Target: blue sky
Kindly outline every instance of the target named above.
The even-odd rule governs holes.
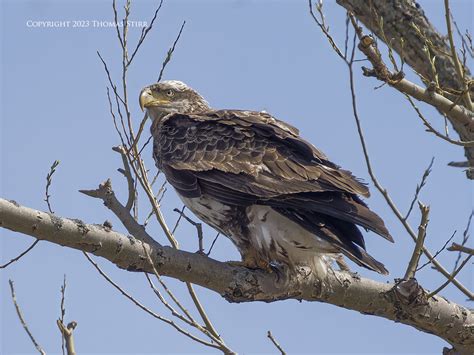
[[[2,57],[1,116],[1,197],[17,200],[20,204],[44,210],[45,177],[52,162],[57,159],[62,161],[53,179],[51,202],[57,214],[98,224],[109,218],[118,230],[125,231],[100,202],[78,193],[78,189],[93,188],[110,176],[118,196],[125,199],[126,183],[116,171],[121,165],[120,157],[110,149],[119,143],[108,110],[105,74],[96,53],[98,49],[107,61],[115,78],[119,78],[121,62],[115,29],[97,26],[50,28],[28,27],[28,21],[112,21],[111,1],[5,1],[1,2]],[[164,75],[164,79],[179,79],[194,87],[216,108],[264,109],[301,129],[302,135],[324,151],[331,159],[370,183],[352,116],[346,67],[336,56],[308,14],[307,1],[165,1],[154,29],[130,69],[128,83],[134,118],[137,125],[142,116],[138,106],[138,93],[142,87],[155,81],[167,50],[172,43],[184,19],[187,23],[174,56]],[[60,336],[54,321],[59,317],[60,287],[64,273],[68,279],[66,320],[77,320],[76,343],[78,352],[84,354],[115,353],[207,353],[212,351],[196,344],[139,310],[102,279],[80,252],[42,242],[20,262],[0,272],[0,354],[33,353],[33,348],[15,315],[8,289],[8,278],[15,281],[18,300],[33,333],[48,353],[60,352]],[[379,83],[356,70],[357,90],[361,118],[376,174],[402,210],[406,211],[420,177],[434,155],[435,163],[428,184],[421,194],[421,201],[432,206],[426,244],[435,252],[456,229],[461,236],[473,205],[473,190],[462,171],[447,167],[447,162],[463,160],[462,150],[425,132],[421,122],[401,95],[387,87],[373,90]],[[439,354],[445,342],[406,326],[328,305],[290,300],[271,304],[229,304],[218,295],[198,287],[198,292],[212,319],[229,346],[240,353],[270,353],[275,351],[265,335],[270,329],[289,353],[340,353]],[[388,278],[358,268],[362,275],[385,282],[403,276],[414,245],[371,184],[370,207],[382,216],[396,241],[393,245],[370,233],[365,236],[369,252],[384,263],[392,274]],[[114,280],[156,310],[166,313],[149,289],[143,275],[119,270],[108,262],[97,260]],[[32,242],[31,238],[0,229],[0,263],[11,258]],[[345,12],[331,0],[325,3],[326,16],[336,39],[343,41]],[[452,9],[461,28],[472,27],[473,4],[467,0],[452,1]],[[443,2],[426,0],[419,2],[435,26],[444,33]],[[135,1],[132,5],[132,21],[150,21],[157,1]],[[236,249],[224,238],[217,240],[212,256],[221,260],[237,259]],[[183,223],[177,232],[182,248],[197,250],[194,228]],[[434,289],[444,280],[435,272],[426,267],[417,277],[425,288]],[[164,199],[165,215],[172,225],[178,216],[171,209],[182,206],[171,190]],[[191,307],[182,284],[174,280],[167,280],[168,284]],[[442,130],[442,118],[434,111],[421,105],[432,123]],[[442,293],[454,301],[465,304],[465,298],[452,287]],[[473,276],[471,266],[458,277],[472,290]],[[449,270],[452,266],[456,255],[445,252],[438,258]],[[165,238],[153,221],[148,230],[163,243]],[[131,44],[138,38],[140,28],[131,28]],[[206,245],[210,244],[215,232],[205,229]],[[148,167],[153,168],[150,151],[145,151]],[[411,222],[417,227],[419,213],[415,210]],[[142,203],[142,215],[149,211]]]

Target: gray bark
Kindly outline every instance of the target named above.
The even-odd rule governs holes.
[[[472,354],[474,350],[474,312],[438,296],[428,299],[426,291],[413,279],[396,284],[375,282],[347,272],[331,272],[323,279],[318,279],[302,271],[297,275],[289,280],[277,282],[274,275],[263,271],[248,269],[217,261],[199,254],[179,250],[164,246],[148,238],[143,242],[139,239],[145,234],[137,230],[137,237],[124,235],[101,225],[87,224],[79,220],[65,218],[18,205],[16,202],[0,199],[0,227],[64,246],[92,253],[108,260],[124,270],[135,271],[154,272],[145,255],[144,248],[146,248],[160,274],[196,284],[218,293],[231,302],[243,302],[258,301],[271,302],[288,298],[310,301],[320,301],[360,312],[377,316],[412,326],[424,332],[433,334],[447,341],[461,354]]]
[[[354,14],[367,28],[383,41],[379,26],[376,20],[377,16],[383,18],[383,29],[387,40],[392,41],[391,46],[399,55],[403,55],[405,62],[417,72],[432,81],[433,75],[429,61],[423,50],[425,44],[424,40],[419,36],[411,25],[413,23],[420,28],[422,32],[432,43],[435,50],[437,72],[441,88],[450,88],[460,90],[462,86],[461,81],[457,75],[454,63],[449,54],[450,49],[444,36],[438,32],[426,17],[421,7],[414,0],[336,0],[338,4]],[[462,141],[474,141],[474,120],[466,124],[447,115],[450,122]],[[471,169],[467,170],[467,177],[474,180],[474,147],[464,147],[465,155]],[[400,39],[404,38],[404,47],[402,52]],[[439,6],[443,7],[440,1]],[[474,92],[471,87],[471,94]]]

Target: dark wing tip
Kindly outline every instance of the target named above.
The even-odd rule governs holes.
[[[364,250],[357,248],[358,250],[354,254],[346,251],[345,255],[361,266],[384,275],[388,275],[389,271],[385,268],[384,264],[383,264],[375,259]]]

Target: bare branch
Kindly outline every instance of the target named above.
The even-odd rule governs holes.
[[[196,228],[198,239],[198,252],[200,253],[204,253],[203,240],[203,235],[202,224],[194,221],[190,218],[182,211],[180,211],[180,210],[176,208],[172,211],[176,212],[187,221]]]
[[[435,290],[429,294],[428,294],[427,298],[430,298],[437,294],[452,282],[457,275],[464,267],[470,259],[474,254],[474,253],[468,255],[461,264],[448,278],[448,280]]]
[[[430,259],[422,265],[416,269],[416,273],[417,272],[421,270],[432,262],[432,259],[437,259],[435,258],[443,251],[444,251],[449,243],[454,237],[456,233],[456,231],[454,231],[450,238],[446,241],[442,247],[438,250],[436,252],[431,259]]]
[[[404,280],[408,280],[414,278],[422,252],[423,247],[426,234],[426,230],[429,220],[429,214],[430,210],[429,206],[424,205],[420,202],[418,202],[421,213],[421,220],[420,224],[418,228],[418,234],[414,250],[411,258],[408,265],[404,278]]]
[[[315,22],[319,27],[328,40],[330,44],[334,50],[342,59],[346,61],[346,55],[343,55],[341,51],[332,37],[329,32],[329,27],[325,23],[325,19],[324,15],[322,11],[322,1],[320,1],[316,4],[316,8],[321,19],[318,19],[314,13],[313,9],[312,0],[308,0],[310,14]],[[345,50],[345,54],[347,54],[347,50]]]
[[[412,107],[416,112],[418,116],[422,121],[426,128],[428,129],[425,130],[434,134],[438,137],[452,144],[467,147],[474,147],[474,141],[466,141],[454,140],[445,134],[443,134],[436,130],[423,115],[420,110],[415,104],[411,98],[410,96],[405,94],[405,96],[411,105]]]
[[[44,201],[47,203],[48,209],[51,212],[49,213],[54,213],[52,210],[50,203],[50,198],[49,189],[52,183],[52,177],[56,170],[56,169],[60,162],[58,161],[60,160],[55,160],[51,166],[50,169],[49,173],[48,173],[46,178],[47,182],[45,189],[45,197]]]
[[[20,259],[30,251],[38,244],[39,240],[35,240],[27,249],[14,258],[12,259],[8,262],[2,265],[0,265],[0,269],[3,269],[7,267]]]
[[[467,108],[472,111],[473,109],[472,103],[468,88],[466,82],[465,74],[457,55],[453,37],[453,33],[451,25],[451,18],[450,14],[451,14],[449,6],[449,0],[444,0],[445,12],[445,17],[447,28],[447,34],[450,45],[451,55],[459,80],[462,84],[463,94],[464,103]]]
[[[219,346],[203,340],[186,331],[171,320],[160,315],[154,312],[145,306],[124,290],[117,284],[100,268],[96,262],[95,263],[85,251],[84,253],[85,257],[87,258],[90,263],[94,266],[101,276],[105,279],[124,296],[141,309],[155,318],[168,324],[174,328],[179,332],[195,341],[207,346],[215,348],[219,348]]]
[[[401,214],[401,213],[393,201],[388,192],[380,183],[376,177],[373,170],[359,117],[357,107],[357,103],[355,93],[355,89],[353,69],[353,63],[354,51],[350,62],[345,62],[348,64],[352,105],[354,118],[356,122],[358,134],[360,139],[367,167],[367,169],[372,181],[377,189],[382,195],[393,212],[405,228],[412,239],[416,242],[417,236],[411,227]],[[447,278],[451,278],[451,274],[436,260],[433,257],[429,250],[425,247],[423,247],[424,254],[430,259],[437,270]],[[474,299],[474,294],[461,283],[457,280],[453,278],[452,283],[471,300]],[[350,18],[358,37],[367,39],[369,37],[363,35],[362,30],[357,24],[355,18],[350,14]],[[373,40],[369,39],[364,45],[367,45],[367,42],[371,45],[373,44]]]
[[[24,319],[20,308],[17,302],[16,297],[13,281],[9,280],[10,289],[11,291],[11,295],[17,314],[20,321],[22,325],[29,337],[36,349],[40,354],[45,355],[46,353],[35,339],[33,335],[29,329]]]
[[[63,322],[59,319],[57,321],[57,325],[60,331],[65,342],[67,353],[67,355],[76,355],[74,339],[73,334],[74,329],[77,327],[77,322],[73,321],[69,323],[68,323],[66,327]]]
[[[272,334],[271,331],[268,331],[267,334],[267,336],[275,346],[278,350],[279,352],[280,350],[281,355],[286,355],[286,353],[280,345],[276,340]]]
[[[127,201],[125,208],[129,211],[131,210],[136,199],[136,193],[135,184],[127,157],[125,149],[122,145],[117,147],[113,147],[112,150],[121,154],[124,169],[117,169],[126,178],[128,185],[128,193],[129,193]]]
[[[64,273],[63,284],[60,290],[61,294],[60,311],[60,317],[58,321],[59,322],[63,325],[64,325],[64,319],[66,312],[65,305],[65,301],[66,281],[66,276]],[[61,339],[62,347],[61,345],[63,355],[65,355],[65,337],[63,333]]]
[[[80,192],[92,197],[102,199],[105,206],[111,210],[121,221],[130,233],[131,233],[137,238],[149,244],[156,244],[155,240],[146,232],[143,226],[139,225],[137,221],[130,215],[128,210],[118,201],[112,188],[112,184],[110,178],[100,185],[98,189],[94,190],[80,190]]]
[[[191,282],[216,292],[232,302],[266,301],[271,302],[290,298],[311,301],[321,301],[361,312],[375,315],[413,326],[420,330],[434,334],[456,345],[456,348],[474,350],[474,338],[463,336],[474,323],[474,312],[441,297],[405,299],[403,295],[399,295],[394,284],[370,280],[344,272],[336,271],[329,273],[322,280],[306,274],[296,274],[283,286],[276,284],[274,275],[260,270],[253,270],[217,261],[199,254],[162,246],[158,243],[144,244],[131,236],[124,235],[98,225],[86,224],[80,221],[54,216],[0,199],[0,225],[5,228],[65,246],[89,252],[107,259],[123,269],[153,273],[152,267],[143,252],[144,246],[160,275],[172,277],[187,282]],[[450,327],[444,327],[439,324],[450,324]]]
[[[161,0],[157,8],[154,13],[152,20],[151,20],[149,25],[143,28],[142,27],[142,32],[136,47],[127,63],[127,67],[131,64],[136,54],[146,38],[148,34],[151,30],[163,3],[163,0]]]
[[[171,59],[172,56],[175,50],[175,48],[181,36],[183,30],[186,23],[186,21],[184,21],[172,46],[168,51],[164,61],[163,61],[161,69],[158,77],[157,82],[161,81],[164,70]]]
[[[337,3],[353,14],[373,33],[384,41],[380,28],[375,20],[373,15],[375,10],[378,15],[384,19],[384,30],[386,37],[389,41],[393,38],[398,39],[390,43],[395,51],[401,56],[403,61],[412,68],[422,79],[427,86],[432,82],[436,82],[447,92],[442,92],[452,104],[458,100],[459,95],[465,95],[464,84],[459,79],[450,53],[452,49],[447,45],[446,37],[437,31],[435,27],[431,24],[422,8],[410,1],[356,0],[336,0]],[[453,126],[454,130],[459,134],[460,141],[474,141],[474,121],[469,110],[461,110],[457,113],[452,112],[458,108],[449,111],[450,105],[447,101],[443,100],[434,105],[442,114],[448,112],[446,117]],[[427,99],[429,95],[418,87],[414,87],[402,80],[394,87],[401,91],[405,91],[413,97],[431,104]],[[474,179],[474,146],[464,146],[464,152],[471,169],[466,169],[467,178]],[[471,82],[468,68],[464,68],[467,82]],[[433,71],[433,65],[429,60],[436,56],[435,71]],[[433,93],[433,100],[438,101],[440,93]],[[429,42],[428,53],[424,50]],[[474,91],[472,86],[470,90],[472,96]],[[468,119],[464,120],[463,115]]]
[[[210,255],[215,244],[217,240],[220,235],[220,233],[219,231],[216,235],[216,236],[212,242],[208,252],[207,251],[206,256],[209,256]]]
[[[228,348],[220,337],[217,337],[213,334],[206,328],[200,325],[184,307],[169,289],[163,281],[152,261],[148,251],[144,247],[144,251],[156,277],[162,286],[171,298],[186,316],[186,318],[177,312],[176,311],[163,297],[159,291],[154,287],[153,283],[147,274],[145,274],[148,281],[153,290],[160,300],[171,312],[175,316],[187,324],[194,327],[203,333],[218,344],[219,344],[221,350],[226,354],[235,354],[230,348]]]
[[[462,238],[461,246],[465,246],[466,242],[467,243],[470,236],[470,227],[472,220],[474,216],[474,208],[470,213],[466,227],[463,233],[463,240]],[[456,269],[460,261],[462,252],[460,250],[459,252],[453,268],[453,272]]]
[[[418,184],[416,188],[414,197],[411,202],[410,206],[404,218],[406,220],[407,220],[413,208],[415,203],[418,198],[419,194],[424,186],[425,186],[427,179],[429,176],[432,170],[431,171],[434,161],[434,156],[431,160],[430,164],[428,166],[425,170],[422,177],[420,184]]]
[[[462,253],[466,253],[470,255],[474,255],[474,249],[460,245],[456,243],[454,243],[446,250],[451,251],[458,251]]]

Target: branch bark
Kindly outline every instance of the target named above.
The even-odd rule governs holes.
[[[426,17],[422,9],[414,0],[395,0],[391,1],[379,0],[337,0],[337,3],[350,12],[381,40],[386,39],[392,43],[388,43],[403,59],[411,67],[418,73],[429,80],[434,81],[431,63],[423,49],[425,45],[425,41],[417,32],[411,24],[415,24],[432,44],[436,57],[436,66],[439,84],[443,88],[449,88],[462,91],[464,84],[457,74],[455,64],[450,55],[451,51],[443,35],[438,32]],[[468,124],[462,122],[453,115],[447,115],[455,131],[459,134],[461,141],[474,141],[474,125],[471,118]],[[463,147],[468,163],[467,178],[474,179],[474,146]],[[381,32],[378,19],[375,17],[383,18],[384,37]],[[466,67],[466,75],[471,75]],[[400,39],[403,38],[403,49]]]
[[[328,273],[324,279],[317,279],[302,272],[283,283],[277,282],[274,275],[258,270],[251,270],[217,261],[197,253],[191,253],[164,246],[155,241],[143,242],[130,235],[125,235],[100,225],[87,224],[77,219],[69,219],[21,206],[17,202],[0,199],[0,226],[4,228],[64,246],[92,253],[108,260],[124,270],[153,273],[153,267],[145,254],[145,249],[160,275],[167,276],[196,284],[218,293],[230,302],[241,302],[258,301],[271,302],[289,298],[301,300],[325,302],[366,314],[370,314],[406,324],[424,332],[436,335],[446,340],[461,354],[472,354],[474,350],[474,312],[438,296],[427,299],[425,290],[413,279],[396,284],[378,282],[345,272]]]

